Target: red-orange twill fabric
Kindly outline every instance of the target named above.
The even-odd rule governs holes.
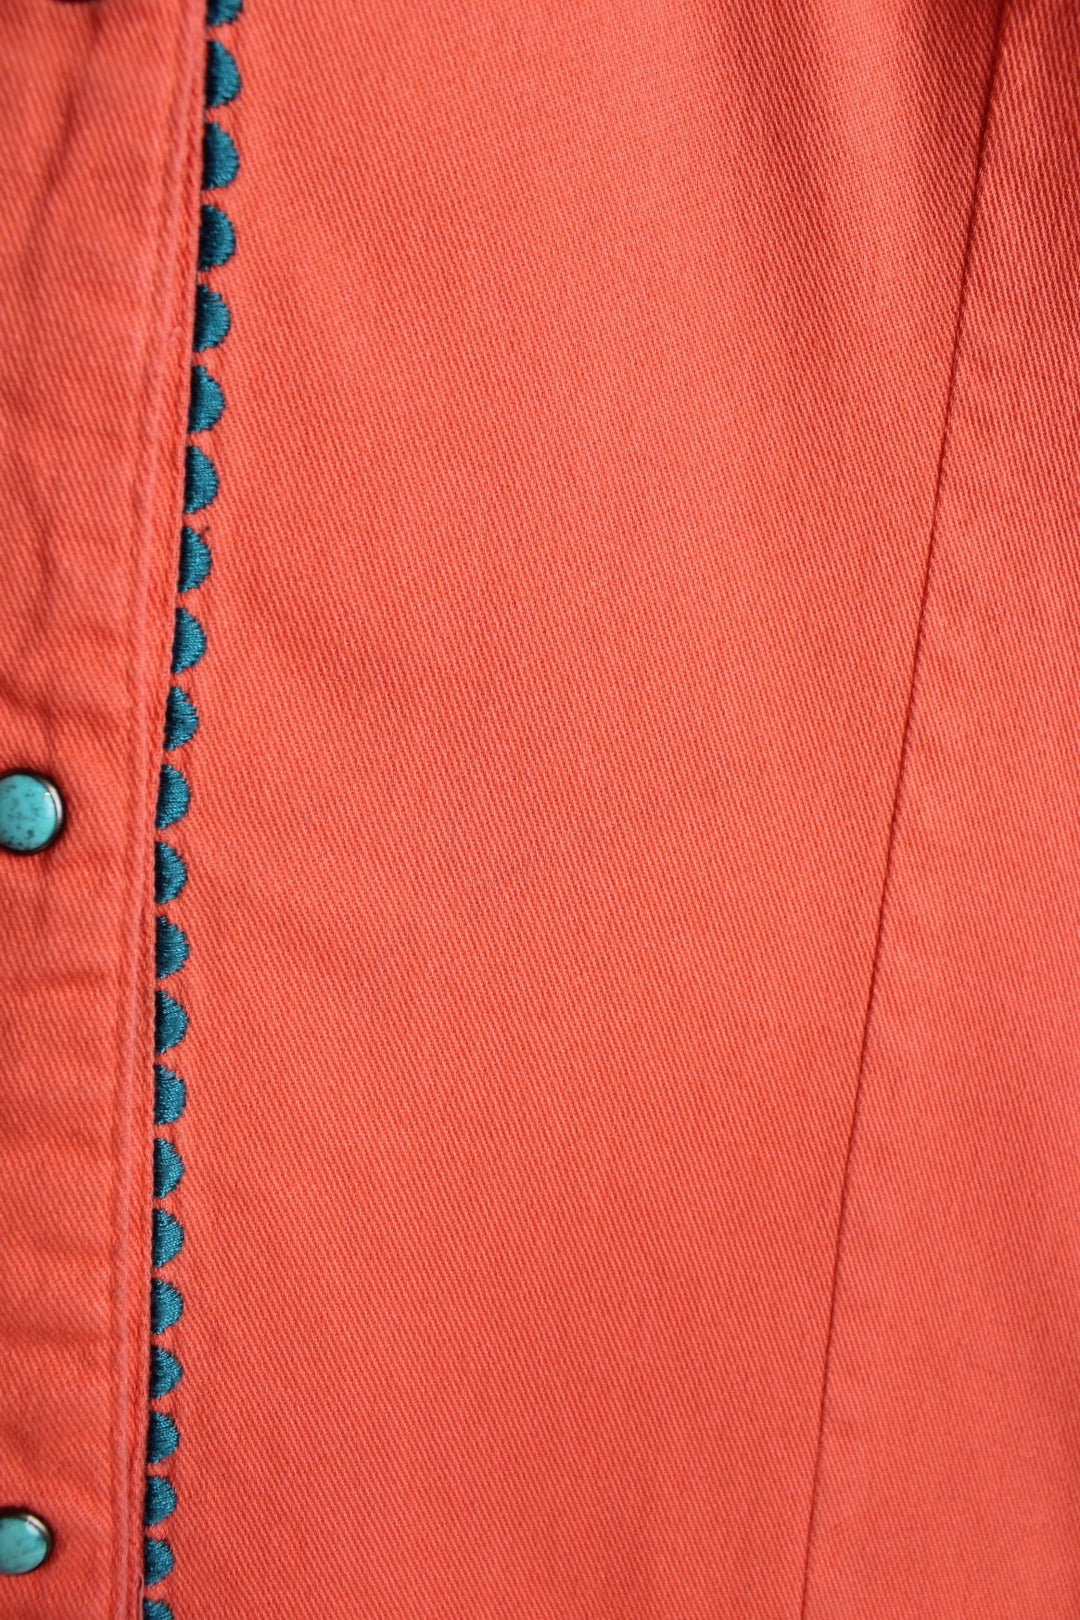
[[[1080,6],[1067,0],[313,0],[1,1],[0,27],[0,771],[41,771],[64,795],[64,832],[40,855],[0,854],[0,1510],[38,1514],[55,1539],[39,1569],[0,1577],[0,1620],[1076,1620],[1080,1613]],[[229,309],[228,338],[196,355],[226,406],[211,433],[187,431],[197,283]],[[225,190],[205,190],[203,126],[211,116],[240,156]],[[162,759],[181,765],[191,804],[166,835],[155,829]],[[177,601],[199,618],[205,655],[170,674]],[[176,594],[183,526],[213,554],[195,597]],[[188,878],[164,910],[155,901],[155,838],[167,838]],[[198,716],[181,758],[162,745],[170,686]],[[184,1081],[187,1106],[155,1121],[154,1055]],[[188,961],[162,985],[158,916],[183,931]],[[187,1033],[163,1056],[155,989],[182,1006]],[[151,1244],[152,1211],[180,1224],[184,1246],[164,1267]],[[216,497],[191,511],[192,449],[212,462]],[[176,1153],[184,1177],[155,1201],[154,1155]],[[147,1497],[147,1443],[179,1436]],[[151,1323],[151,1276],[183,1310]]]

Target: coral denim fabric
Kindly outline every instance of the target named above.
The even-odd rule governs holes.
[[[0,770],[44,771],[65,795],[66,830],[40,857],[0,856],[0,1504],[40,1513],[56,1542],[39,1571],[0,1579],[0,1620],[139,1620],[149,1409],[175,1420],[168,1574],[144,1594],[158,1620],[1076,1620],[1080,1595],[1080,9],[1061,0],[250,0],[225,31],[200,0],[5,0],[0,7]],[[155,814],[169,686],[180,684],[199,719],[182,761],[191,807],[168,833],[188,879],[166,908],[191,953],[174,980],[188,1029],[169,1057],[188,1102],[156,1131],[185,1165],[167,1201],[185,1241],[166,1269],[184,1313],[154,1338],[184,1369],[167,1401],[150,1396],[156,889]],[[207,48],[227,43],[242,88],[212,115],[240,154],[224,203],[236,249],[213,271],[198,268]],[[188,434],[195,283],[228,302],[229,340],[198,357],[227,406],[209,436]],[[214,555],[197,601],[206,655],[170,675],[183,525]],[[192,445],[213,458],[217,497],[190,508]]]

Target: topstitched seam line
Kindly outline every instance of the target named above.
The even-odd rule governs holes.
[[[814,1465],[811,1487],[799,1620],[807,1620],[813,1548],[817,1531],[827,1406],[835,1340],[837,1296],[847,1219],[853,1154],[862,1106],[866,1058],[879,978],[885,920],[891,880],[931,578],[940,514],[943,480],[952,425],[962,340],[968,306],[972,253],[984,179],[985,155],[1008,0],[998,0],[993,39],[976,151],[975,172],[966,233],[944,418],[935,481],[930,529],[925,559],[910,677],[891,812],[868,995],[862,1030],[856,1083],[844,1163],[836,1233]]]
[[[144,701],[150,655],[147,611],[151,579],[151,534],[157,510],[162,431],[171,438],[179,390],[165,383],[172,347],[167,330],[159,329],[143,353],[138,414],[144,430],[131,493],[135,533],[144,541],[133,548],[129,573],[139,625],[126,685],[138,721],[132,726],[126,840],[141,902],[145,893],[145,822],[153,787],[142,769],[153,716],[153,700]],[[128,1308],[132,1238],[132,1194],[136,1186],[134,1134],[140,1111],[133,1108],[131,1085],[137,1077],[133,1060],[146,1009],[139,1007],[145,917],[141,903],[132,910],[123,1005],[129,1010],[117,1024],[119,1069],[128,1103],[121,1105],[114,1091],[112,1114],[118,1173],[113,1185],[116,1260],[111,1303],[117,1388],[125,1393],[133,1379]],[[178,10],[171,38],[170,92],[157,173],[151,309],[172,310],[177,284],[175,245],[186,181],[190,178],[190,148],[185,138],[190,100],[190,23]],[[129,1613],[131,1597],[141,1572],[138,1481],[131,1468],[133,1432],[130,1420],[120,1421],[114,1405],[110,1439],[112,1478],[126,1483],[121,1497],[115,1485],[111,1491],[114,1554],[110,1560],[109,1614]],[[69,123],[73,104],[68,101],[64,120]],[[66,141],[55,150],[67,151]]]

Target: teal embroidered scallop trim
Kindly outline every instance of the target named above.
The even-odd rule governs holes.
[[[241,86],[240,76],[235,60],[227,49],[215,38],[208,42],[206,65],[205,94],[206,107],[215,109],[230,103],[239,93]]]
[[[151,1346],[150,1392],[151,1399],[159,1399],[171,1393],[179,1384],[182,1374],[182,1369],[176,1357],[169,1352],[157,1346]]]
[[[202,364],[192,367],[188,428],[189,433],[194,434],[208,430],[216,424],[224,409],[224,396],[219,385]]]
[[[162,1462],[168,1459],[175,1451],[179,1443],[179,1432],[173,1419],[165,1413],[151,1411],[148,1435],[148,1460],[152,1463]]]
[[[182,1177],[184,1168],[182,1159],[176,1149],[166,1138],[158,1137],[154,1142],[153,1184],[155,1198],[164,1199],[175,1189]]]
[[[185,1174],[182,1155],[166,1130],[182,1119],[187,1099],[186,1083],[173,1069],[158,1061],[154,1067],[154,1138],[150,1300],[151,1358],[144,1529],[144,1563],[144,1586],[152,1589],[167,1579],[175,1565],[173,1546],[159,1530],[178,1508],[177,1494],[166,1467],[183,1438],[173,1416],[161,1406],[180,1384],[183,1369],[175,1353],[162,1342],[181,1319],[184,1301],[178,1288],[162,1274],[172,1263],[184,1245],[184,1228],[166,1204]],[[191,790],[177,753],[190,745],[199,728],[199,713],[189,691],[174,681],[193,670],[207,653],[207,637],[190,599],[211,573],[211,554],[206,535],[185,523],[181,531],[177,596],[189,598],[176,606],[171,664],[172,677],[164,716],[164,751],[175,757],[162,764],[155,823],[159,833],[185,820],[191,804]],[[154,850],[155,944],[155,1052],[159,1058],[181,1045],[190,1022],[182,1001],[182,971],[193,949],[186,933],[165,909],[178,899],[189,880],[186,862],[174,845],[158,838]],[[201,205],[198,254],[200,276],[227,263],[236,248],[234,225],[221,207],[204,199]],[[219,191],[233,182],[240,168],[233,138],[220,124],[206,117],[203,134],[203,191]],[[212,505],[221,486],[214,462],[203,446],[189,441],[185,451],[184,515],[192,518]],[[213,430],[226,407],[225,392],[205,364],[192,365],[188,428],[189,440]],[[229,333],[231,318],[223,296],[200,279],[195,289],[194,352],[198,356],[218,347]],[[208,34],[205,74],[205,107],[225,107],[242,89],[236,60],[219,40]],[[207,0],[207,30],[231,25],[240,14],[242,0]],[[162,1596],[144,1598],[143,1620],[175,1620],[170,1605]]]
[[[155,865],[155,902],[159,905],[164,905],[177,898],[184,888],[187,876],[186,867],[181,856],[173,847],[160,839],[155,845],[154,859]]]
[[[156,920],[156,971],[158,979],[164,979],[179,971],[187,960],[190,949],[187,937],[179,927],[164,916],[158,916]]]
[[[162,766],[155,819],[155,825],[158,830],[164,830],[183,818],[186,814],[190,803],[190,790],[185,777],[173,766],[167,763]]]
[[[227,306],[221,296],[202,284],[196,287],[196,303],[193,347],[196,354],[217,347],[229,333],[230,317]]]
[[[203,154],[203,190],[211,190],[226,186],[232,182],[239,170],[239,155],[230,135],[220,126],[213,122],[207,122],[204,131]]]
[[[199,587],[209,575],[211,566],[211,556],[209,548],[201,537],[193,530],[185,526],[182,530],[181,541],[179,581],[179,592],[183,594]],[[207,290],[200,287],[200,291]]]
[[[154,1125],[165,1125],[174,1123],[182,1116],[186,1103],[186,1089],[180,1076],[170,1069],[157,1063],[154,1068]],[[154,1143],[165,1139],[157,1138]]]
[[[185,514],[195,514],[212,503],[218,492],[218,476],[213,463],[207,455],[196,446],[188,445],[185,458],[185,493],[184,508]]]
[[[235,233],[230,220],[223,210],[212,204],[202,204],[198,256],[198,269],[207,270],[222,266],[231,258],[235,250]]]
[[[183,673],[200,661],[206,650],[205,634],[199,621],[182,606],[176,613],[173,654],[171,671],[174,675]]]

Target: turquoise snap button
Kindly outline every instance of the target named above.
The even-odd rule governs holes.
[[[0,777],[0,847],[10,852],[25,854],[40,852],[53,842],[60,832],[64,815],[63,801],[56,786],[46,778],[30,772],[12,772]]]
[[[32,1572],[46,1560],[52,1548],[52,1535],[47,1525],[33,1514],[21,1511],[7,1510],[0,1512],[0,1575],[19,1575]]]

